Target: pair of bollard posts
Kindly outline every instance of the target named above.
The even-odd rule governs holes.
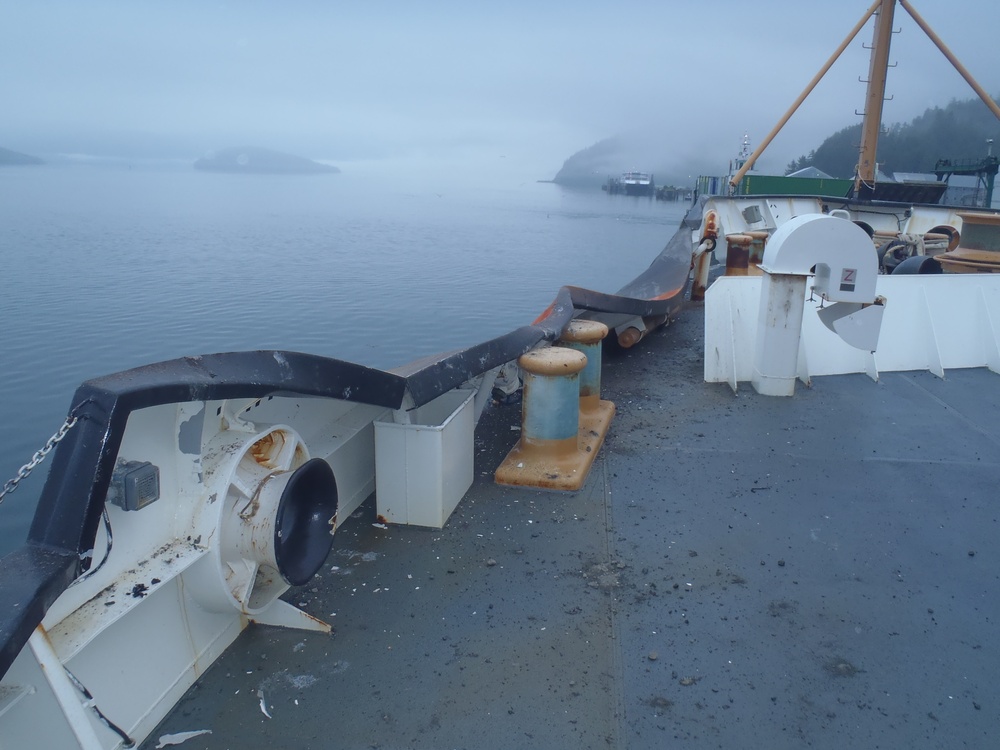
[[[497,484],[570,491],[578,490],[583,484],[607,433],[616,408],[612,402],[600,399],[602,341],[608,335],[608,326],[596,321],[572,320],[555,346],[532,350],[519,358],[518,363],[524,373],[521,437],[494,475]]]

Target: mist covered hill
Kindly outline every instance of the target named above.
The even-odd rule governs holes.
[[[301,174],[340,173],[337,167],[317,162],[301,157],[258,147],[244,146],[224,149],[210,153],[194,162],[194,168],[199,170],[234,173],[271,174]]]
[[[554,177],[553,182],[570,187],[590,188],[606,184],[609,177],[618,177],[623,172],[632,170],[652,173],[657,185],[674,185],[691,184],[690,175],[713,174],[724,168],[716,160],[700,155],[706,152],[696,148],[689,148],[682,152],[663,153],[664,134],[657,132],[618,135],[604,139],[574,154],[567,159]]]
[[[43,159],[3,148],[0,148],[0,166],[29,165],[35,165],[44,163]]]
[[[691,185],[691,175],[724,175],[728,165],[726,158],[717,158],[720,144],[680,144],[671,151],[665,150],[664,143],[672,143],[668,133],[658,130],[654,133],[634,133],[609,137],[571,155],[552,180],[556,183],[572,187],[598,187],[625,171],[634,170],[653,173],[657,185]],[[946,106],[930,108],[908,123],[890,125],[881,137],[877,154],[880,167],[885,172],[905,171],[926,172],[931,170],[938,159],[977,159],[987,155],[987,140],[992,138],[1000,152],[1000,122],[980,99],[954,100]],[[815,150],[790,162],[785,169],[785,174],[811,165],[834,177],[852,178],[857,164],[861,125],[857,124],[843,129],[826,138]],[[734,138],[732,157],[738,152],[738,141]]]

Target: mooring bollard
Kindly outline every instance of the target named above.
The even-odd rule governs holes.
[[[571,322],[564,331],[557,345],[580,351],[587,356],[587,364],[580,376],[580,444],[582,449],[596,452],[604,440],[615,412],[614,403],[600,399],[601,381],[602,343],[610,331],[602,322],[577,319]]]
[[[596,430],[592,414],[602,414],[606,411],[599,399],[600,379],[600,335],[588,326],[587,341],[578,343],[591,347],[598,367],[586,374],[589,359],[587,355],[575,348],[557,346],[534,350],[522,356],[518,362],[524,374],[521,438],[496,471],[494,480],[499,484],[573,491],[579,489],[584,482],[606,432]],[[590,409],[585,412],[580,409],[584,397]],[[605,336],[608,327],[598,323]],[[585,381],[587,390],[582,393],[581,386]]]
[[[596,408],[600,400],[601,374],[601,347],[603,339],[608,335],[609,329],[605,324],[595,321],[577,319],[570,322],[558,342],[558,346],[569,348],[579,351],[587,357],[587,363],[580,375],[579,399],[580,398],[580,411],[591,411]]]
[[[522,408],[522,428],[521,441],[543,453],[556,454],[575,451],[579,425],[579,378],[587,363],[586,356],[580,352],[560,347],[547,347],[529,352],[519,358],[518,362],[524,374],[524,388]]]

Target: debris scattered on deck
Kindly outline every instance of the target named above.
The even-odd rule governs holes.
[[[155,745],[156,750],[169,746],[178,745],[190,739],[203,735],[212,733],[212,730],[205,729],[205,730],[190,731],[163,735],[159,736],[159,744]]]
[[[269,719],[273,718],[272,717],[267,709],[263,691],[258,689],[257,694],[260,700],[260,709],[263,714]]]

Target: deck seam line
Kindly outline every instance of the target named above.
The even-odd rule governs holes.
[[[957,409],[917,382],[913,377],[900,372],[901,379],[927,395],[932,400],[957,417],[960,422],[964,423],[967,427],[989,439],[995,446],[1000,446],[1000,440],[994,435],[986,429],[982,427]]]
[[[612,662],[611,667],[614,678],[613,685],[613,706],[611,746],[622,750],[627,746],[624,742],[626,717],[624,678],[624,657],[621,652],[622,642],[614,595],[608,595],[606,604],[610,627],[611,646],[609,650]],[[602,453],[598,458],[602,488],[602,503],[603,507],[606,555],[609,565],[615,562],[614,523],[612,509],[612,495],[606,454]]]

